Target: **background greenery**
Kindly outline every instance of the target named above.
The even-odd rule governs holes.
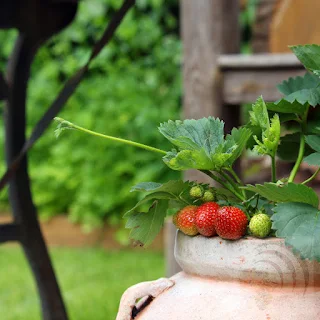
[[[179,119],[181,46],[178,37],[178,1],[170,0],[139,0],[135,9],[130,12],[123,22],[110,45],[106,47],[91,68],[91,72],[82,83],[73,98],[68,102],[60,116],[92,130],[137,141],[165,149],[169,147],[157,130],[158,124],[169,119]],[[66,132],[57,141],[53,133],[56,125],[54,123],[30,153],[30,167],[35,201],[39,208],[40,214],[45,217],[65,212],[69,213],[72,220],[81,222],[88,228],[100,225],[108,216],[110,221],[118,221],[125,211],[137,201],[137,195],[129,193],[130,186],[142,181],[154,180],[159,182],[178,177],[178,173],[170,172],[162,162],[159,155],[89,137],[77,132]],[[39,52],[33,65],[29,91],[28,109],[29,113],[28,124],[29,132],[53,99],[64,81],[87,60],[93,43],[101,34],[113,12],[121,3],[116,0],[96,0],[94,1],[82,1],[75,21],[65,30],[49,42]],[[0,35],[0,63],[2,70],[13,45],[15,32],[2,31]],[[0,210],[5,210],[7,206],[7,196],[3,191],[0,196]],[[5,171],[2,163],[1,172]],[[3,144],[3,135],[0,140]]]
[[[181,92],[181,43],[179,39],[179,0],[138,0],[136,6],[127,16],[121,25],[114,38],[92,65],[90,74],[82,83],[60,116],[77,124],[99,132],[134,140],[167,150],[169,146],[156,129],[160,122],[180,118]],[[129,194],[130,186],[142,181],[155,181],[162,182],[179,177],[179,173],[170,171],[165,166],[158,155],[86,136],[78,132],[66,132],[57,141],[53,134],[56,124],[52,125],[30,153],[30,168],[35,201],[43,218],[62,213],[68,213],[71,220],[82,223],[87,229],[100,225],[106,220],[110,223],[118,223],[123,213],[137,201],[137,194]],[[32,68],[32,75],[29,87],[28,114],[28,132],[32,128],[52,101],[67,78],[85,62],[95,41],[99,37],[116,8],[122,3],[117,0],[94,0],[92,1],[80,1],[80,7],[75,20],[69,27],[48,42],[38,53]],[[250,52],[251,29],[254,18],[254,11],[257,0],[249,0],[245,9],[241,12],[240,21],[242,28],[242,52]],[[12,31],[0,31],[0,69],[4,70],[17,33]],[[7,194],[4,190],[0,194],[0,211],[8,210]],[[0,118],[0,155],[3,160],[3,122]],[[5,171],[3,161],[0,165],[0,173]]]
[[[72,249],[60,248],[51,250],[51,255],[62,290],[64,300],[71,320],[115,320],[121,295],[130,286],[137,283],[156,279],[164,275],[164,259],[161,253],[146,251],[132,251],[106,252],[100,249]],[[0,276],[0,308],[1,320],[40,320],[40,307],[36,290],[29,268],[20,248],[9,246],[0,247],[0,264],[2,268],[1,273],[6,276]]]
[[[82,83],[60,116],[82,126],[107,134],[135,140],[164,149],[170,147],[156,130],[159,122],[180,118],[181,92],[181,44],[179,38],[179,0],[137,0],[137,6],[125,19],[112,42],[103,51],[91,68],[91,72]],[[129,194],[130,187],[138,182],[152,180],[161,182],[178,178],[179,173],[170,171],[164,166],[159,156],[140,150],[85,136],[78,132],[65,132],[57,141],[54,136],[54,123],[30,153],[30,166],[35,200],[42,218],[67,212],[72,220],[82,222],[87,229],[100,225],[104,221],[117,223],[122,215],[136,200],[136,194]],[[127,287],[138,282],[156,279],[164,275],[164,261],[162,253],[129,251],[109,252],[98,249],[60,249],[52,249],[51,254],[68,310],[71,319],[114,319],[121,294]],[[101,34],[113,12],[120,4],[120,0],[82,0],[76,19],[67,29],[50,41],[39,51],[33,66],[29,89],[28,112],[28,132],[32,128],[52,101],[67,78],[87,60],[93,43]],[[35,288],[27,263],[18,247],[5,246],[0,248],[0,263],[3,275],[0,279],[0,318],[4,320],[40,320],[40,311]],[[0,69],[4,70],[16,36],[16,31],[0,31]],[[242,11],[241,20],[245,42],[243,52],[250,52],[249,42],[253,11],[251,4],[258,0],[248,0],[248,10]],[[8,210],[7,195],[4,190],[0,194],[0,211]],[[3,149],[3,120],[0,116],[0,159],[4,160]],[[6,168],[1,160],[0,175]]]

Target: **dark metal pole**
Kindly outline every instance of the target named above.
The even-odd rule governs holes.
[[[9,199],[13,212],[14,224],[0,225],[0,242],[13,241],[20,241],[35,278],[40,297],[43,317],[44,320],[67,320],[67,315],[59,288],[45,243],[42,235],[37,217],[37,212],[32,197],[28,172],[27,152],[40,137],[48,126],[52,119],[62,108],[65,103],[73,93],[87,71],[91,62],[100,52],[105,45],[109,43],[114,33],[129,10],[135,4],[135,0],[124,0],[122,5],[110,21],[105,31],[94,47],[88,61],[65,85],[50,107],[37,124],[29,140],[26,141],[26,106],[27,88],[31,65],[37,50],[45,40],[50,38],[53,34],[58,32],[73,20],[77,7],[77,0],[60,0],[49,2],[38,0],[22,1],[20,10],[15,11],[10,0],[4,4],[4,10],[0,10],[0,28],[17,27],[20,31],[8,68],[7,81],[5,81],[0,73],[0,99],[6,99],[7,103],[5,112],[6,140],[6,161],[9,168],[1,179],[0,190],[9,182]],[[39,19],[29,19],[37,14]],[[9,21],[4,18],[10,17]]]
[[[20,226],[20,241],[35,277],[36,282],[40,296],[43,316],[43,320],[67,320],[67,315],[60,291],[43,237],[38,222],[36,209],[34,205],[30,188],[30,179],[28,173],[28,169],[27,156],[25,155],[20,163],[19,167],[14,174],[9,185],[9,198],[13,213],[15,223]],[[6,138],[6,159],[8,167],[13,162],[23,147],[26,140],[25,130],[26,128],[26,105],[27,85],[30,71],[30,67],[37,49],[37,47],[32,40],[27,38],[24,34],[20,34],[16,42],[15,48],[8,67],[8,84],[10,88],[8,101],[5,112]]]

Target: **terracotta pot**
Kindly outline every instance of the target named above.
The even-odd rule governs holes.
[[[290,251],[284,244],[284,240],[275,238],[262,240],[255,238],[246,238],[236,241],[223,240],[219,237],[207,238],[200,236],[190,237],[178,232],[176,237],[175,254],[176,260],[184,271],[177,274],[170,279],[160,279],[154,282],[142,283],[128,289],[122,297],[120,309],[117,320],[124,320],[131,319],[131,310],[137,298],[149,295],[156,297],[147,307],[143,308],[145,299],[140,300],[137,307],[142,309],[135,319],[142,320],[184,319],[193,320],[199,319],[206,320],[222,319],[227,320],[284,320],[302,319],[307,320],[320,320],[320,263],[301,260]]]
[[[284,244],[284,239],[271,238],[264,240],[253,238],[246,238],[236,241],[226,241],[218,237],[206,238],[201,236],[189,237],[178,231],[175,248],[175,258],[184,271],[177,274],[171,278],[175,283],[172,287],[164,291],[147,306],[135,319],[139,320],[182,319],[194,320],[198,319],[207,320],[221,319],[226,320],[236,319],[241,320],[289,320],[293,319],[314,320],[320,320],[320,264],[315,262],[303,261],[294,255]]]

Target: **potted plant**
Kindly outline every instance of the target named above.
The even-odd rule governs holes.
[[[223,120],[211,117],[197,120],[169,121],[160,125],[159,132],[173,144],[173,150],[165,151],[123,139],[98,134],[58,118],[57,136],[65,129],[75,129],[163,154],[163,162],[173,170],[196,169],[209,176],[214,184],[203,184],[192,181],[169,181],[163,184],[152,182],[141,182],[130,191],[146,193],[144,197],[124,216],[127,220],[126,227],[131,229],[131,238],[143,245],[149,245],[161,229],[167,216],[172,215],[173,221],[179,230],[176,241],[175,256],[184,271],[170,279],[161,279],[151,283],[140,284],[128,290],[122,298],[118,319],[130,319],[147,305],[154,297],[159,296],[143,312],[138,313],[138,319],[251,319],[320,319],[320,224],[319,199],[315,191],[307,185],[320,172],[320,125],[310,119],[309,114],[320,102],[320,45],[291,46],[293,52],[309,71],[302,77],[290,78],[277,86],[284,98],[276,102],[265,102],[261,96],[252,106],[249,122],[225,135]],[[271,158],[271,180],[263,184],[245,185],[232,167],[246,149],[251,149],[257,154]],[[302,162],[318,168],[309,178],[300,183],[294,182]],[[277,157],[283,157],[294,164],[288,177],[277,176]],[[135,307],[136,299],[144,297]],[[287,123],[294,124],[287,128],[282,132]]]

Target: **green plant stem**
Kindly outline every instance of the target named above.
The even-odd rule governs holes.
[[[207,170],[199,170],[204,173],[220,184],[226,188],[226,189],[230,190],[230,187],[221,179],[213,174],[211,171]]]
[[[183,193],[182,191],[178,196],[173,195],[175,194],[170,193],[171,195],[177,199],[177,201],[181,201],[188,205],[191,204],[189,202],[182,197]]]
[[[257,209],[259,202],[260,196],[258,193],[257,198],[256,204],[255,207],[255,211]]]
[[[222,171],[219,172],[219,173],[230,185],[236,192],[239,192],[240,191],[239,187],[233,179],[226,173]]]
[[[272,182],[275,183],[276,183],[277,179],[276,174],[276,165],[275,156],[273,156],[275,155],[271,156],[271,162],[272,178]]]
[[[226,170],[231,173],[231,174],[234,178],[236,182],[240,185],[243,185],[243,183],[235,171],[230,167],[226,168],[223,168]]]
[[[320,171],[320,166],[314,173],[313,175],[301,183],[301,184],[305,184],[310,182],[311,181],[317,176]]]
[[[53,118],[57,121],[60,122],[61,128],[62,129],[74,129],[94,136],[122,143],[136,147],[150,151],[157,153],[166,154],[167,152],[163,150],[159,149],[143,144],[129,140],[124,139],[106,135],[89,130],[74,124],[61,118],[55,117],[57,118]]]
[[[295,164],[291,172],[289,177],[288,182],[293,182],[294,179],[298,171],[303,159],[305,150],[305,139],[304,135],[306,131],[306,124],[308,115],[309,107],[311,106],[308,106],[304,115],[301,121],[301,127],[300,140],[300,144],[298,156]]]
[[[293,182],[294,179],[298,171],[300,166],[303,159],[305,148],[305,140],[303,132],[301,132],[300,140],[300,144],[298,156],[295,164],[291,172],[289,177],[288,182]]]
[[[247,199],[242,203],[245,205],[247,205],[248,204],[258,196],[258,194],[254,194],[253,196],[248,199]]]
[[[224,181],[219,177],[213,174],[211,171],[207,170],[199,170],[204,173],[223,186],[236,196],[238,198],[242,201],[244,201],[245,200],[241,194],[235,190],[234,189],[230,184],[231,183],[227,183]]]
[[[231,168],[224,168],[225,170],[229,172],[238,184],[237,188],[239,191],[239,186],[243,186],[243,183],[235,171],[230,167]],[[244,189],[240,189],[245,200],[247,198],[246,191]]]

